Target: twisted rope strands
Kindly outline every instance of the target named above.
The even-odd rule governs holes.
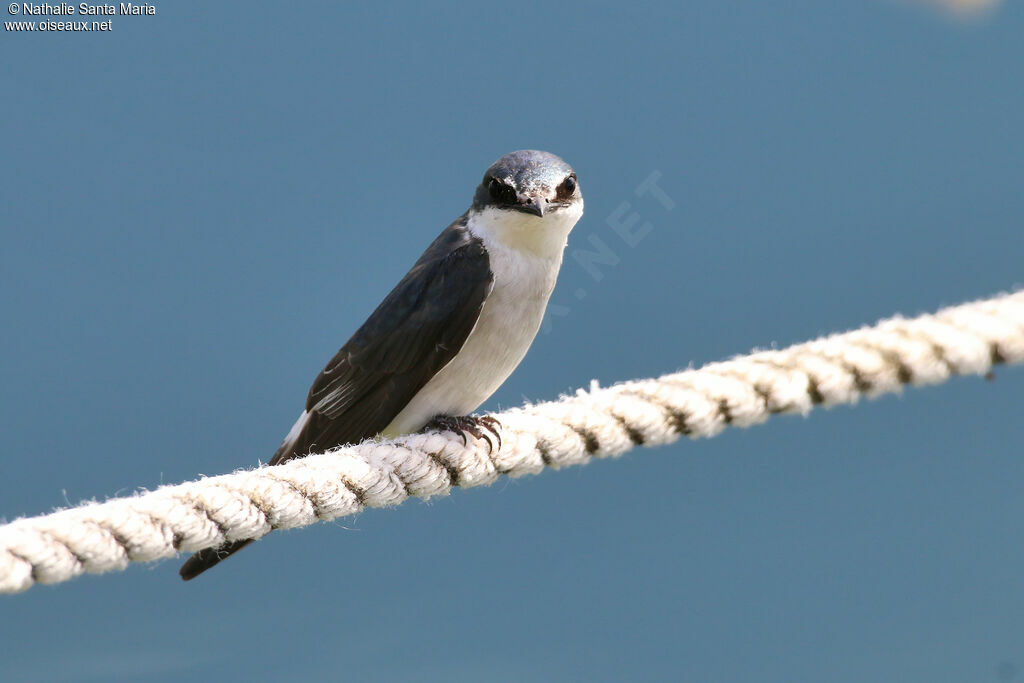
[[[1024,363],[1024,291],[954,307],[912,319],[892,318],[875,325],[778,350],[764,351],[657,378],[625,382],[605,389],[593,385],[570,396],[497,414],[501,446],[491,451],[486,442],[452,433],[415,434],[390,441],[370,441],[278,465],[207,478],[99,503],[94,502],[0,526],[0,593],[24,591],[36,583],[58,583],[82,574],[124,569],[131,562],[150,561],[246,538],[259,538],[273,529],[293,528],[350,515],[367,508],[397,505],[410,497],[427,498],[448,493],[453,486],[488,485],[504,474],[516,477],[621,454],[638,445],[652,446],[670,443],[682,436],[712,437],[729,425],[744,427],[762,422],[775,413],[808,413],[812,407],[854,403],[861,397],[900,391],[904,384],[935,384],[958,374],[986,374],[995,363]]]

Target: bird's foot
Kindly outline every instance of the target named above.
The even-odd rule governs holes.
[[[497,429],[501,424],[496,418],[488,416],[453,416],[441,415],[435,417],[424,427],[423,431],[448,431],[460,434],[464,445],[467,445],[466,433],[488,442],[489,452],[493,452],[494,444],[489,435],[493,435],[497,441],[499,450],[502,444],[500,435]]]

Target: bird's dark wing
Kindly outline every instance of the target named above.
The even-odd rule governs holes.
[[[465,215],[440,234],[403,279],[315,379],[307,399],[308,418],[300,432],[283,443],[268,464],[274,465],[297,457],[370,438],[382,431],[413,397],[460,350],[475,325],[494,280],[483,244],[465,229]],[[184,580],[192,579],[252,542],[249,538],[200,551],[186,561],[179,572]]]
[[[488,256],[481,241],[467,231],[464,217],[442,232],[407,274],[321,372],[310,389],[305,408],[309,414],[304,427],[294,439],[285,442],[269,463],[273,464],[372,437],[384,429],[422,387],[457,354],[474,327],[493,282]]]

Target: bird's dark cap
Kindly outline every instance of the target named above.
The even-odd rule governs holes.
[[[479,209],[494,203],[488,190],[490,179],[495,178],[513,188],[516,193],[534,195],[551,192],[573,172],[572,167],[559,157],[548,152],[537,150],[520,150],[504,155],[487,169],[474,197],[474,207]]]

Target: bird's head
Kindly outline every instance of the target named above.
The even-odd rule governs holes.
[[[565,245],[570,231],[583,213],[583,200],[576,174],[570,166],[560,158],[547,152],[532,150],[522,150],[505,155],[488,168],[476,191],[470,213],[471,223],[476,230],[508,246],[529,250],[544,255],[556,251],[560,254]]]

